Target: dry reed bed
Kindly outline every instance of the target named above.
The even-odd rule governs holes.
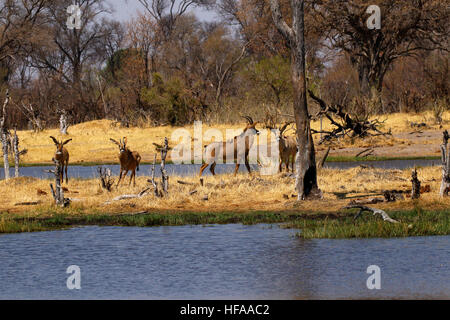
[[[406,190],[411,188],[411,170],[386,170],[360,167],[346,170],[322,169],[318,175],[319,185],[324,193],[324,199],[320,200],[300,202],[295,202],[294,179],[280,174],[272,176],[261,176],[256,172],[250,177],[246,174],[239,174],[235,177],[228,175],[204,176],[204,186],[200,186],[198,177],[170,177],[169,194],[162,198],[156,198],[151,191],[143,198],[115,201],[110,204],[104,203],[122,194],[135,194],[149,186],[148,177],[140,177],[136,179],[136,187],[128,186],[129,176],[123,185],[111,192],[102,189],[98,179],[71,179],[66,187],[70,190],[65,193],[66,197],[75,198],[81,200],[72,202],[70,208],[58,209],[59,212],[74,215],[98,213],[116,213],[145,211],[154,212],[231,212],[242,213],[256,211],[322,213],[339,211],[351,200],[379,196],[382,191],[387,189]],[[34,216],[43,216],[55,211],[49,187],[50,180],[43,180],[26,177],[0,181],[0,211],[5,216],[13,216],[23,214]],[[410,198],[390,203],[380,203],[372,206],[388,210],[408,210],[419,206],[429,210],[446,210],[450,208],[450,197],[440,199],[438,195],[441,171],[439,167],[418,168],[422,186],[430,185],[432,192],[422,194],[420,200],[412,202]],[[15,203],[41,201],[40,205],[30,206],[16,206]],[[177,183],[178,179],[196,185],[184,185]],[[48,195],[38,195],[38,190],[46,191]],[[195,189],[196,193],[190,194]],[[204,200],[206,195],[209,200]]]

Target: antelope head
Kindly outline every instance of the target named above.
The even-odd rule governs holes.
[[[254,134],[259,135],[260,131],[256,129],[256,124],[257,126],[258,122],[254,122],[252,118],[249,116],[243,116],[247,121],[248,122],[245,128],[244,129],[244,133],[249,134]]]
[[[59,141],[55,138],[52,136],[49,137],[52,139],[56,146],[55,158],[58,162],[59,161],[63,160],[64,154],[64,148],[63,146],[70,142],[73,139],[69,139],[63,142],[63,140]]]
[[[279,141],[283,136],[284,138],[283,134],[285,130],[286,130],[289,125],[293,123],[293,121],[289,121],[289,122],[284,123],[282,126],[277,129],[279,129],[279,133],[277,137],[277,141]]]
[[[117,145],[118,145],[119,149],[119,154],[122,154],[126,152],[127,150],[126,144],[127,142],[127,138],[125,137],[123,137],[123,140],[119,139],[119,142],[111,138],[110,139],[111,141]]]
[[[283,125],[277,128],[275,124],[266,124],[266,128],[270,130],[277,130],[275,133],[275,137],[276,141],[280,141],[282,138],[286,138],[283,135],[289,125],[293,123],[293,121],[290,121],[283,124]]]

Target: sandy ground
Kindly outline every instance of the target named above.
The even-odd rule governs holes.
[[[442,142],[442,131],[429,131],[424,131],[420,133],[395,133],[391,136],[398,142],[391,146],[374,146],[372,155],[380,157],[417,157],[440,156],[440,145]],[[354,156],[368,148],[365,146],[363,147],[352,147],[333,149],[330,152],[330,156]],[[325,147],[318,147],[319,151]]]

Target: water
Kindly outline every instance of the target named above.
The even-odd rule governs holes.
[[[238,224],[229,225],[160,227],[143,228],[133,227],[85,227],[58,231],[0,235],[0,299],[254,299],[324,299],[347,298],[403,298],[407,299],[430,298],[450,299],[450,236],[389,239],[370,239],[330,240],[326,239],[302,240],[293,236],[296,231],[269,225],[246,226]],[[66,288],[67,266],[76,264],[81,268],[81,290],[70,290]],[[369,290],[366,286],[368,265],[377,264],[381,269],[381,290]]]
[[[329,168],[346,169],[363,165],[372,166],[376,168],[391,169],[402,169],[411,168],[415,166],[429,166],[440,165],[440,160],[417,159],[419,160],[396,160],[374,161],[342,162],[326,162],[325,167]],[[198,175],[201,164],[191,164],[179,165],[167,164],[166,168],[168,175],[187,176]],[[97,166],[69,166],[68,170],[69,178],[91,178],[98,177]],[[20,168],[20,175],[34,177],[44,179],[49,177],[53,178],[52,174],[45,173],[44,170],[54,169],[53,165],[43,167],[24,167]],[[234,172],[235,164],[217,164],[215,171],[217,174],[230,173]],[[141,165],[137,176],[150,176],[151,165]],[[104,165],[103,167],[110,168],[114,175],[119,175],[120,165]],[[161,174],[158,164],[155,171],[155,176],[159,177]],[[247,172],[245,165],[241,165],[238,172]],[[253,172],[258,170],[258,165],[250,165]],[[4,179],[4,172],[0,169],[0,179]],[[10,168],[10,176],[14,176],[14,168]],[[202,174],[211,175],[209,168]]]

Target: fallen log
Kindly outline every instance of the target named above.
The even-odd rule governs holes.
[[[384,121],[363,119],[360,119],[345,112],[343,106],[337,105],[327,105],[325,101],[314,95],[312,91],[308,90],[310,96],[316,104],[317,103],[320,107],[320,111],[315,115],[310,118],[316,118],[323,115],[329,120],[333,128],[330,131],[310,129],[312,134],[325,134],[318,143],[319,145],[326,141],[330,141],[334,139],[338,139],[346,136],[363,138],[369,136],[391,136],[391,131],[387,132],[382,132],[380,128]]]
[[[357,154],[356,154],[355,158],[356,158],[367,152],[368,153],[363,156],[361,157],[366,157],[371,154],[373,153],[373,148],[371,147],[366,149],[365,149]]]
[[[197,184],[189,182],[186,182],[181,180],[177,180],[177,183],[184,185],[197,185]]]
[[[320,160],[318,161],[317,168],[323,168],[324,164],[325,163],[330,151],[331,147],[328,147],[327,149]]]
[[[109,204],[113,202],[114,201],[118,201],[128,199],[140,198],[144,197],[149,189],[152,189],[149,187],[136,194],[127,194],[118,196],[112,199],[105,202],[104,204]]]
[[[42,203],[42,201],[38,200],[40,201],[24,202],[15,203],[14,206],[27,206],[38,205]]]
[[[380,215],[383,219],[385,221],[392,223],[399,223],[399,221],[397,221],[389,217],[389,215],[384,211],[380,209],[373,208],[361,205],[355,204],[357,205],[349,205],[342,208],[345,209],[351,209],[358,208],[361,210],[355,215],[354,220],[355,220],[365,211],[372,212],[374,216],[375,215]]]
[[[382,198],[370,198],[368,199],[361,199],[351,200],[348,205],[361,205],[370,204],[374,204],[378,203],[383,202],[386,200]]]

